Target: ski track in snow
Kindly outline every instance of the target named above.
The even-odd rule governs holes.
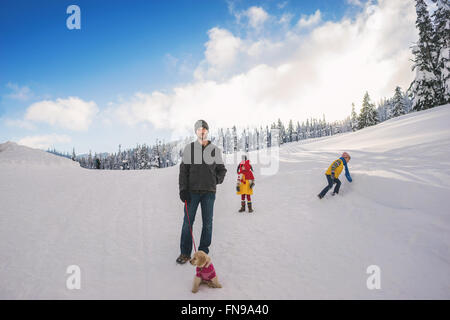
[[[236,164],[227,165],[228,172],[224,183],[218,187],[214,213],[213,238],[210,253],[223,289],[213,289],[202,285],[197,295],[190,292],[195,270],[190,264],[176,265],[175,260],[179,253],[179,241],[183,216],[183,204],[178,197],[178,166],[159,170],[129,171],[102,171],[82,169],[69,160],[11,143],[0,144],[0,299],[310,299],[399,299],[450,299],[450,222],[447,205],[450,188],[450,110],[448,105],[421,112],[409,114],[357,132],[285,144],[280,149],[279,169],[276,175],[259,175],[261,166],[255,162],[256,184],[252,198],[255,213],[238,213],[241,197],[235,194]],[[353,156],[349,166],[354,182],[349,184],[342,173],[341,193],[333,198],[330,191],[322,201],[315,197],[326,184],[325,169],[345,150]],[[81,267],[81,290],[66,289],[67,268],[70,264]],[[366,268],[377,264],[381,270],[381,290],[368,290]],[[199,207],[194,224],[195,242],[199,246],[201,230],[201,211]],[[250,159],[257,154],[252,150]]]

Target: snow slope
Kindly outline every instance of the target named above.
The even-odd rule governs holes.
[[[311,298],[378,299],[411,299],[450,299],[450,220],[448,206],[450,191],[450,109],[448,105],[403,116],[357,132],[332,137],[286,144],[280,148],[279,171],[274,175],[260,175],[263,165],[254,164],[257,182],[253,199],[255,214],[237,213],[241,199],[235,194],[236,164],[227,164],[228,172],[224,184],[219,186],[215,206],[213,241],[210,254],[224,288],[218,289],[203,287],[195,295],[190,292],[194,269],[191,265],[176,265],[184,206],[178,196],[178,166],[160,170],[136,171],[104,171],[83,169],[70,160],[8,142],[0,145],[0,299],[31,299],[133,298],[142,299],[307,299]],[[326,185],[324,171],[345,149],[352,157],[349,167],[354,181],[351,185],[341,176],[343,182],[340,195],[317,200],[316,194]],[[81,269],[81,290],[68,290],[66,286],[68,265],[78,265]],[[366,268],[375,264],[381,269],[381,290],[368,290]],[[197,245],[200,237],[201,217],[199,209],[194,229]]]

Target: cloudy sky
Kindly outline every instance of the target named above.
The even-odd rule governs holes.
[[[167,141],[192,134],[194,120],[205,119],[213,132],[218,128],[236,125],[240,128],[270,124],[279,118],[284,121],[326,116],[327,120],[341,120],[350,114],[352,101],[359,107],[366,90],[374,102],[392,95],[397,84],[406,90],[413,78],[411,67],[411,46],[416,40],[414,0],[329,0],[307,1],[294,0],[134,1],[76,1],[81,11],[81,30],[68,30],[66,9],[73,1],[10,1],[0,2],[0,143],[9,140],[40,148],[54,147],[62,151],[71,151],[74,146],[77,153],[116,151],[119,144],[126,148],[141,143],[153,144],[158,137]]]

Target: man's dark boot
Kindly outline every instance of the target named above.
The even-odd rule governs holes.
[[[244,212],[245,210],[245,201],[241,201],[241,207],[239,211],[237,212]]]
[[[252,206],[252,202],[248,202],[247,205],[248,205],[249,213],[252,213],[253,211]]]
[[[184,255],[185,254],[180,254],[180,255],[176,260],[177,263],[180,264],[184,264],[188,261],[190,260],[190,256]]]

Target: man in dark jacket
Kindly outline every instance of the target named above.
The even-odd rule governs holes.
[[[207,139],[209,127],[205,120],[199,120],[194,124],[194,129],[198,139],[185,147],[182,161],[180,165],[179,182],[180,198],[183,203],[187,200],[188,218],[186,208],[184,205],[184,219],[182,229],[180,244],[181,253],[176,262],[182,264],[186,262],[190,259],[192,248],[192,240],[190,227],[193,228],[196,212],[199,205],[201,205],[202,217],[202,230],[200,242],[198,249],[203,251],[208,254],[212,236],[212,232],[213,210],[216,192],[216,185],[222,183],[225,177],[227,171],[224,165],[220,149]]]

